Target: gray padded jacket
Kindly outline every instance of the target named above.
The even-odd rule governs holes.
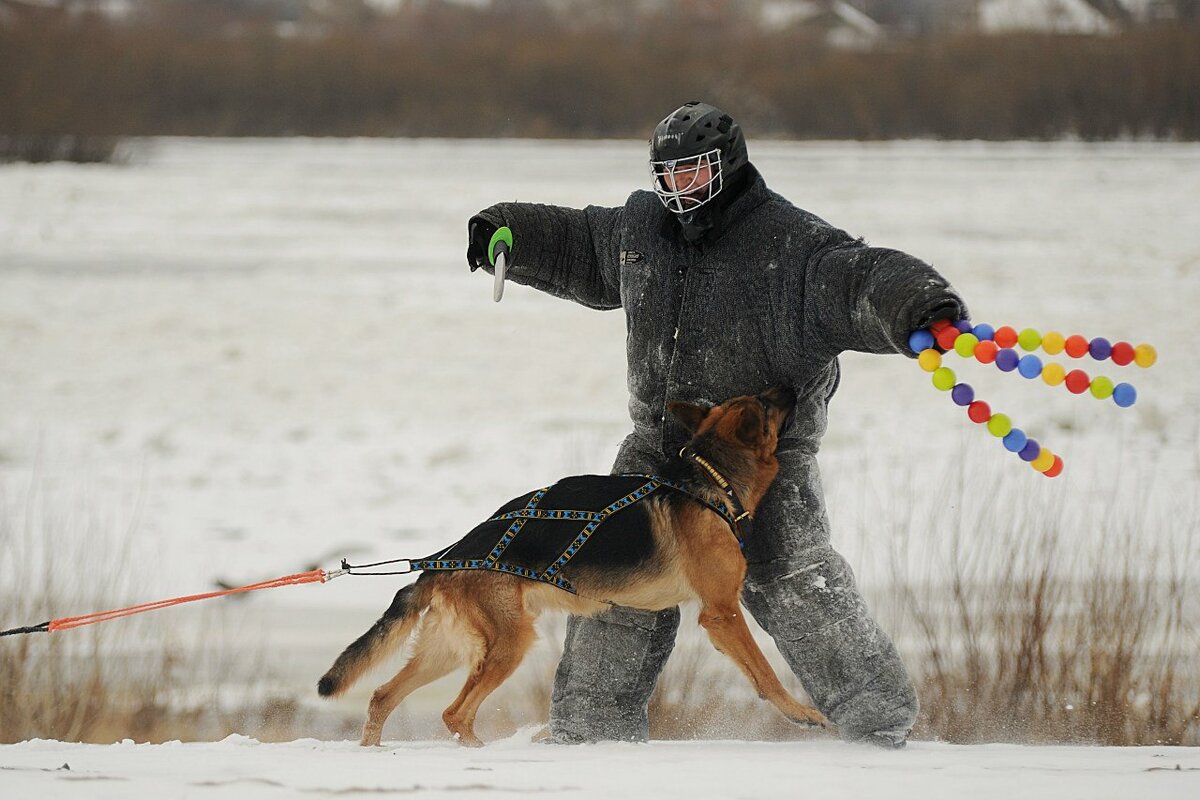
[[[693,245],[682,240],[674,220],[651,191],[635,191],[621,208],[590,206],[582,210],[538,204],[501,203],[479,213],[485,220],[511,228],[514,238],[508,275],[516,282],[598,309],[624,308],[627,316],[628,380],[633,431],[622,446],[614,471],[648,471],[686,440],[686,433],[666,410],[667,401],[714,403],[781,384],[796,390],[797,408],[781,437],[779,449],[815,454],[827,423],[827,405],[839,381],[838,353],[847,350],[912,355],[906,343],[911,331],[932,321],[934,311],[955,308],[958,318],[967,318],[965,306],[946,280],[925,262],[895,250],[871,247],[775,194],[756,173],[746,190],[725,209],[719,236]]]

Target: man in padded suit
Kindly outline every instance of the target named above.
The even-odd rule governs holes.
[[[757,622],[768,632],[812,699],[845,739],[901,748],[919,711],[915,690],[892,642],[872,619],[856,588],[851,568],[832,547],[816,457],[839,376],[838,354],[844,350],[912,355],[908,334],[941,319],[966,319],[964,302],[931,266],[902,252],[867,245],[771,191],[748,158],[743,132],[730,116],[705,103],[690,102],[657,125],[649,144],[654,192],[635,191],[621,207],[573,208],[506,202],[481,211],[469,221],[469,265],[490,271],[490,238],[503,225],[513,232],[508,274],[512,280],[596,309],[625,309],[632,431],[621,445],[613,472],[650,472],[687,441],[687,433],[665,410],[669,400],[712,404],[779,384],[794,388],[799,402],[777,445],[781,471],[759,508],[744,552],[748,566],[743,601]],[[617,607],[595,618],[570,618],[553,693],[549,739],[563,743],[609,740],[642,741],[648,737],[647,701],[675,641],[679,609],[651,612]]]

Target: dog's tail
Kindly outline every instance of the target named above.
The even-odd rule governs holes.
[[[423,612],[429,605],[433,591],[433,576],[427,573],[423,575],[414,583],[399,590],[390,606],[371,628],[345,649],[318,683],[318,693],[324,697],[340,695],[350,688],[361,676],[385,657],[404,644]]]

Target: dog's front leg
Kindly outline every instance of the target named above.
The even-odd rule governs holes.
[[[721,603],[702,607],[699,620],[716,648],[730,657],[753,684],[759,696],[775,705],[782,713],[794,722],[805,725],[826,727],[827,719],[816,709],[802,704],[788,693],[753,638],[746,624],[743,612],[737,604]]]

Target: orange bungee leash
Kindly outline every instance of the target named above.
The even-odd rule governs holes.
[[[55,619],[36,625],[21,627],[0,631],[0,636],[65,630],[187,603],[229,595],[279,587],[311,583],[325,583],[344,574],[349,574],[349,570],[345,568],[331,571],[316,569],[233,588],[149,602],[127,607],[77,616]]]

